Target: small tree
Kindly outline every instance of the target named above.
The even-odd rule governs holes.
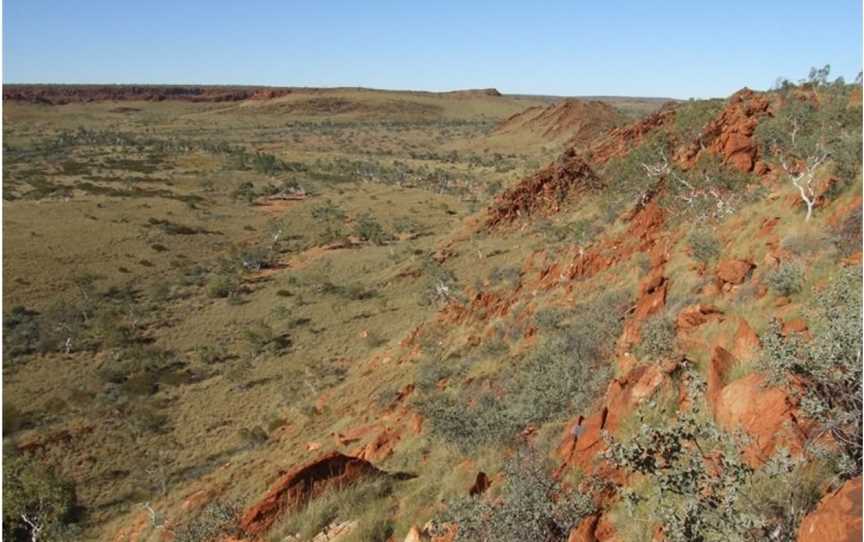
[[[53,471],[33,462],[26,457],[17,455],[5,455],[3,469],[3,538],[12,541],[25,541],[36,542],[46,540],[63,540],[62,531],[70,521],[76,498],[74,485],[57,477]]]
[[[807,80],[802,82],[819,92],[819,100],[797,95],[790,89],[784,92],[783,102],[772,118],[761,122],[756,131],[757,140],[765,149],[767,156],[774,158],[799,194],[807,209],[805,222],[810,220],[819,195],[816,188],[817,173],[830,159],[834,161],[844,177],[850,177],[860,159],[861,122],[860,111],[849,110],[845,84],[828,88],[827,79],[831,67],[827,66],[812,70]]]

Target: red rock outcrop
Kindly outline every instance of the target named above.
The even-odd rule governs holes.
[[[712,320],[721,318],[723,313],[717,308],[712,305],[698,304],[684,307],[679,313],[676,319],[676,326],[679,331],[687,331],[698,327]]]
[[[761,345],[758,337],[745,318],[741,318],[736,332],[731,352],[733,356],[741,362],[746,362],[755,359],[761,349]]]
[[[595,514],[582,519],[577,526],[570,531],[567,542],[598,542],[595,533],[599,519],[598,515]]]
[[[594,469],[594,458],[607,447],[602,435],[603,431],[615,431],[622,420],[643,402],[652,396],[667,379],[666,373],[657,366],[642,365],[631,370],[625,377],[613,380],[610,384],[605,395],[602,407],[587,417],[579,416],[565,426],[558,452],[564,466],[575,465],[588,473]]]
[[[788,336],[794,334],[799,334],[806,337],[809,336],[809,331],[807,323],[802,318],[794,318],[783,322],[781,333],[784,336]]]
[[[732,354],[723,348],[718,346],[714,350],[708,368],[706,398],[709,405],[715,405],[719,394],[724,386],[726,377],[729,372],[737,363],[737,361]]]
[[[245,511],[240,522],[241,529],[248,535],[257,536],[267,531],[281,514],[296,507],[328,490],[340,488],[365,476],[384,474],[368,461],[334,452],[319,458],[312,462],[297,468],[281,476],[262,499]]]
[[[801,450],[805,436],[804,431],[795,415],[795,406],[789,396],[784,390],[774,387],[766,387],[763,375],[753,373],[726,385],[716,397],[713,408],[716,421],[720,427],[729,431],[742,430],[753,439],[744,451],[744,457],[751,465],[759,465],[769,458],[778,446],[783,446],[794,453]]]
[[[512,222],[518,218],[534,214],[551,214],[557,212],[565,199],[576,192],[600,188],[600,181],[586,162],[578,156],[572,148],[562,154],[557,160],[535,174],[521,181],[498,197],[493,205],[489,208],[485,226],[491,228]]]
[[[857,542],[862,540],[862,478],[859,476],[848,481],[838,490],[823,497],[816,509],[805,517],[801,522],[798,533],[798,542]]]
[[[596,144],[592,146],[589,152],[589,162],[593,165],[602,165],[614,158],[622,156],[641,142],[651,133],[666,126],[674,121],[675,116],[674,105],[670,106],[665,106],[658,111],[632,125],[612,130]]]
[[[749,275],[751,270],[756,266],[752,263],[744,260],[725,260],[718,264],[716,272],[718,279],[726,283],[736,285],[741,284],[746,280]]]
[[[705,127],[697,140],[683,149],[677,158],[682,162],[693,165],[702,152],[709,152],[720,156],[724,163],[742,172],[752,172],[757,162],[758,150],[753,135],[760,119],[770,114],[771,103],[767,96],[745,88],[737,92],[729,99],[725,108]],[[760,172],[764,175],[768,171],[760,165]]]

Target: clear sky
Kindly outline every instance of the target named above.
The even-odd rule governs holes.
[[[862,10],[860,0],[586,1],[364,1],[80,0],[8,0],[4,1],[3,78],[6,83],[177,83],[312,86],[359,86],[396,89],[445,90],[494,86],[503,92],[563,95],[616,95],[686,97],[725,96],[742,87],[768,88],[778,75],[799,79],[814,65],[832,64],[832,74],[854,79],[862,66]]]

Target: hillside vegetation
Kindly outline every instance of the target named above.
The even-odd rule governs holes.
[[[533,101],[484,91],[437,94],[334,89],[215,102],[180,99],[41,103],[9,97],[4,107],[4,536],[11,540],[214,541],[618,541],[839,540],[860,534],[861,457],[861,86],[829,81],[824,68],[798,84],[782,83],[769,92],[740,91],[727,99],[669,103],[635,119],[613,103]]]

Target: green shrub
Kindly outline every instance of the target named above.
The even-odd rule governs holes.
[[[462,297],[457,278],[453,272],[445,268],[431,257],[423,258],[422,271],[426,279],[422,290],[420,302],[421,305],[437,305],[446,303],[454,300],[458,300]]]
[[[238,431],[238,435],[245,445],[253,448],[262,445],[268,441],[269,437],[266,431],[260,426],[256,426],[250,429],[244,427]]]
[[[152,226],[156,226],[164,233],[168,235],[192,235],[202,233],[207,233],[207,231],[166,220],[161,220],[152,217],[148,219],[148,225]]]
[[[723,106],[723,100],[698,100],[690,99],[689,101],[681,104],[676,107],[673,128],[673,132],[681,143],[686,144],[695,142],[708,123],[719,113]]]
[[[73,484],[60,478],[50,469],[30,458],[22,455],[4,453],[3,468],[3,531],[4,539],[23,542],[32,540],[59,541],[67,540],[68,528],[72,522],[76,501],[75,489]]]
[[[209,365],[220,363],[229,357],[229,353],[224,346],[216,344],[205,344],[197,346],[194,350],[200,362]]]
[[[804,274],[803,269],[797,263],[785,261],[775,270],[766,276],[766,280],[771,289],[780,295],[785,296],[790,296],[800,292],[803,286]]]
[[[503,398],[491,393],[470,396],[470,401],[449,390],[444,393],[432,393],[415,400],[418,408],[429,421],[432,433],[466,451],[493,443],[506,442],[530,424],[539,424],[570,413],[584,410],[605,387],[611,374],[607,359],[622,328],[622,322],[629,297],[619,292],[610,292],[576,307],[572,310],[574,325],[560,327],[555,334],[547,338],[527,357],[510,367],[500,385],[504,391]],[[433,377],[423,386],[431,390]]]
[[[574,222],[557,225],[548,220],[539,220],[537,223],[537,231],[542,234],[547,241],[551,243],[571,243],[579,245],[586,245],[603,230],[594,220],[586,219],[580,219]]]
[[[604,191],[604,204],[608,209],[609,216],[617,216],[643,201],[644,196],[653,191],[656,180],[649,178],[643,164],[656,164],[667,154],[670,147],[670,143],[666,134],[658,131],[624,155],[613,159],[608,162],[601,173],[607,187]]]
[[[22,429],[26,428],[31,421],[31,416],[24,412],[8,400],[4,400],[2,406],[2,426],[3,436],[10,435]]]
[[[499,541],[504,542],[539,541],[551,542],[567,540],[570,530],[576,526],[580,520],[595,511],[592,500],[587,496],[564,487],[550,476],[549,467],[540,457],[538,452],[528,449],[521,449],[504,467],[504,483],[497,498],[491,499],[485,496],[466,497],[451,501],[440,521],[456,523],[459,527],[456,541],[463,542]]]
[[[706,409],[704,399],[705,383],[691,370],[684,373],[689,397],[697,398],[688,410],[678,410],[676,416],[659,425],[642,423],[636,434],[626,441],[612,441],[603,456],[619,468],[645,477],[641,483],[621,490],[622,505],[627,516],[625,523],[642,522],[662,526],[665,541],[676,542],[738,540],[755,542],[765,540],[796,540],[798,522],[820,498],[819,478],[808,477],[804,464],[794,462],[784,450],[777,453],[759,470],[755,470],[742,459],[740,451],[745,444],[716,427]]]
[[[520,268],[516,266],[511,266],[507,267],[495,267],[491,272],[489,276],[490,282],[493,286],[505,281],[510,288],[516,288],[521,284],[522,278],[522,272]]]
[[[690,234],[687,239],[688,244],[695,259],[705,264],[708,264],[719,256],[721,251],[721,246],[719,241],[711,231],[702,229],[697,229]]]
[[[311,213],[312,217],[318,221],[326,223],[344,221],[347,215],[342,209],[334,204],[331,200],[328,199],[324,202],[319,204],[312,208]]]
[[[673,353],[676,347],[676,329],[675,324],[671,319],[664,315],[660,315],[647,320],[642,327],[640,335],[640,341],[633,351],[640,359],[647,360],[655,360],[660,359]]]
[[[36,312],[21,306],[14,306],[3,318],[3,342],[4,354],[9,359],[35,352],[40,340],[40,328]]]
[[[429,395],[413,402],[429,423],[432,434],[443,440],[454,444],[460,449],[466,452],[477,448],[507,440],[518,430],[517,424],[500,400],[488,393],[476,397],[471,406],[462,399],[451,392],[443,392]]]
[[[243,336],[252,352],[256,354],[260,354],[266,352],[276,352],[288,346],[286,337],[277,335],[269,324],[263,321],[259,321],[252,324],[247,328],[243,330]]]
[[[245,182],[240,184],[238,188],[232,193],[232,198],[244,201],[249,204],[253,203],[257,197],[257,194],[255,190],[254,185],[250,182]]]
[[[208,279],[206,292],[208,296],[212,298],[225,298],[239,294],[240,288],[239,280],[235,273],[219,273],[213,275]]]
[[[798,256],[802,256],[814,254],[829,246],[828,240],[822,233],[811,231],[807,231],[785,237],[781,243],[781,247],[789,251]]]
[[[833,231],[834,237],[833,241],[839,251],[841,256],[847,257],[862,249],[862,221],[864,221],[862,217],[862,206],[857,206]]]
[[[355,234],[361,239],[377,245],[382,245],[389,241],[390,237],[384,230],[382,226],[373,215],[367,213],[360,216],[357,220],[355,227]]]
[[[229,537],[240,534],[238,525],[242,509],[236,502],[217,502],[208,503],[193,519],[182,524],[174,531],[174,542],[196,542],[208,540],[216,540],[222,537]]]
[[[467,369],[468,363],[455,360],[446,360],[433,356],[425,356],[418,364],[415,380],[415,383],[418,389],[425,392],[429,392],[434,390],[439,382],[444,379],[462,375]]]
[[[248,271],[255,272],[272,267],[276,262],[276,255],[275,247],[256,246],[243,249],[237,254],[236,258],[239,265],[243,270]]]
[[[399,217],[393,220],[393,229],[398,233],[418,233],[421,229],[420,224],[412,218],[407,216]]]
[[[808,418],[819,424],[822,432],[832,436],[841,454],[836,468],[842,477],[851,477],[861,472],[862,447],[862,369],[861,268],[843,270],[819,296],[815,307],[808,312],[808,320],[813,338],[806,342],[793,335],[786,337],[782,336],[779,323],[775,322],[761,338],[763,344],[761,365],[775,383],[787,385],[790,379],[805,383],[800,399],[802,409]],[[788,389],[796,390],[800,388],[789,384]]]
[[[562,309],[553,308],[549,309],[538,310],[534,317],[534,322],[540,330],[553,330],[557,329],[568,315],[569,311]]]
[[[90,332],[94,337],[103,347],[112,348],[121,348],[130,344],[135,339],[133,330],[125,323],[123,314],[117,310],[110,307],[107,307],[94,316],[90,322]]]
[[[272,176],[283,170],[283,163],[273,155],[257,151],[253,158],[252,164],[255,171],[259,173]]]

